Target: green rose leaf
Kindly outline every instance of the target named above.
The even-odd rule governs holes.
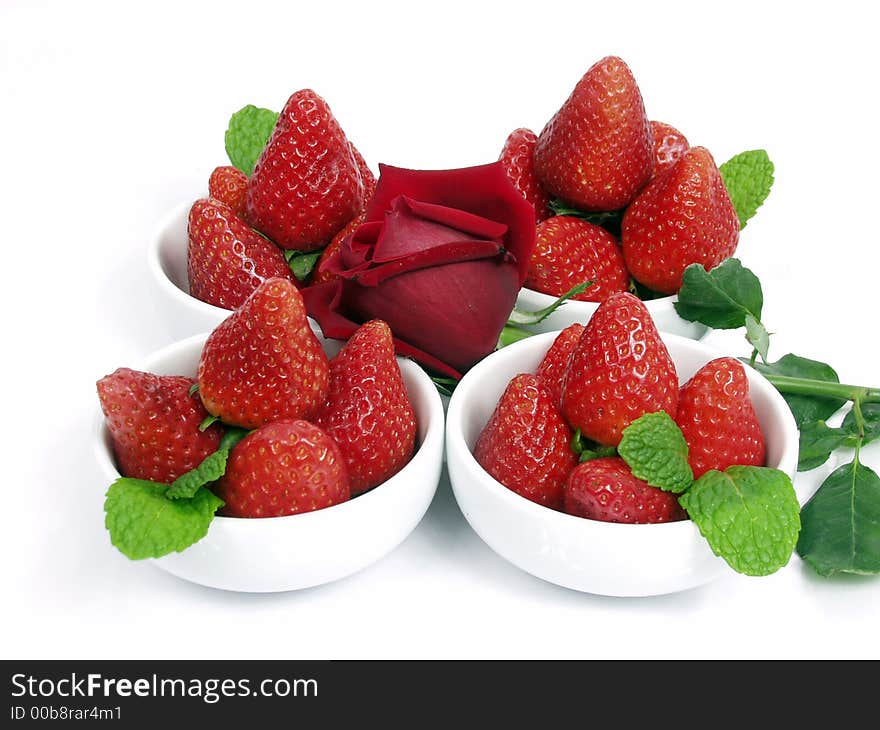
[[[829,364],[788,353],[775,363],[763,364],[757,363],[753,366],[764,375],[777,375],[811,379],[833,383],[839,383],[838,375]],[[842,399],[819,396],[782,393],[799,427],[803,425],[826,420],[847,402]]]
[[[800,526],[798,501],[790,478],[782,471],[765,467],[731,466],[724,472],[712,470],[701,476],[679,500],[716,555],[721,556],[735,571],[752,576],[769,575],[787,564],[796,545]]]
[[[277,123],[278,113],[251,105],[247,105],[232,115],[225,136],[225,145],[228,157],[233,165],[247,176],[252,174],[255,165]]]
[[[630,467],[635,476],[664,491],[680,493],[686,490],[693,482],[693,473],[688,462],[688,446],[680,429],[673,419],[664,411],[655,413],[645,414],[624,429],[618,452]]]
[[[740,153],[721,165],[719,171],[737,214],[741,229],[745,227],[748,220],[752,218],[768,196],[774,181],[774,166],[765,150],[759,149]]]
[[[798,553],[819,575],[828,576],[838,572],[862,574],[880,574],[880,478],[873,470],[855,461],[838,468],[829,476],[802,510],[801,517],[803,527],[797,546]]]
[[[132,560],[160,557],[175,552],[180,552],[205,537],[215,512],[225,503],[207,489],[199,489],[192,498],[172,500],[165,497],[166,485],[139,479],[119,478],[111,485],[106,495],[104,508],[106,513],[105,524],[110,534],[112,544]]]
[[[834,450],[843,446],[855,446],[856,437],[846,427],[834,428],[827,426],[824,421],[818,421],[800,426],[800,437],[798,471],[807,471],[818,467],[826,462]]]
[[[864,445],[880,438],[880,403],[867,403],[861,405],[861,409],[864,427],[864,438],[862,444]],[[853,410],[849,410],[841,426],[851,434],[858,434],[858,428]]]
[[[733,329],[746,326],[749,315],[755,322],[760,323],[763,304],[763,295],[760,282],[753,272],[743,266],[738,259],[730,258],[708,272],[699,264],[692,264],[685,270],[675,309],[682,318],[689,321],[697,321],[717,329]]]

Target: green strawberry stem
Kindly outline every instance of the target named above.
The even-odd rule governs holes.
[[[824,381],[780,375],[767,374],[763,376],[779,391],[783,393],[843,399],[861,403],[880,403],[880,389],[863,387]]]

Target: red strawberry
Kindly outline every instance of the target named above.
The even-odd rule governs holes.
[[[237,309],[261,283],[271,277],[293,278],[289,267],[279,249],[244,223],[227,205],[216,200],[200,199],[194,204],[189,212],[187,262],[190,293],[197,298],[210,304],[227,309]]]
[[[762,466],[765,462],[765,446],[760,426],[749,396],[749,383],[742,364],[734,358],[724,357],[713,360],[702,367],[680,390],[676,420],[689,446],[689,462],[696,479],[711,468],[721,471],[732,465],[747,465]]]
[[[679,521],[686,518],[686,514],[678,502],[677,495],[653,487],[633,475],[629,467],[621,458],[607,457],[584,462],[572,471],[565,486],[565,512],[580,517],[608,522],[641,524]]]
[[[641,95],[631,71],[623,61],[616,57],[606,57],[590,68],[577,85],[569,98],[540,134],[535,151],[535,168],[538,178],[548,192],[583,210],[610,211],[624,207],[650,178],[653,165],[653,138]]]
[[[534,152],[537,141],[535,133],[528,129],[520,128],[511,133],[506,140],[499,159],[502,163],[509,179],[526,200],[534,206],[536,214],[536,221],[539,222],[551,216],[552,212],[548,209],[549,195],[541,186],[535,174],[534,165]]]
[[[525,283],[526,287],[557,297],[565,293],[573,287],[586,281],[593,281],[592,285],[573,299],[583,301],[602,302],[613,293],[627,291],[630,285],[630,277],[617,241],[609,232],[599,226],[578,218],[567,216],[554,216],[537,225],[536,242]]]
[[[302,420],[279,420],[261,427],[240,441],[231,451],[224,476],[219,480],[214,491],[225,503],[221,513],[231,517],[259,518],[284,516],[322,509],[350,499],[349,483],[344,460],[335,442],[321,428]]]
[[[372,171],[369,167],[361,154],[354,145],[351,145],[351,150],[362,179],[364,189],[363,198],[363,206],[366,207],[372,199],[375,192],[377,181]]]
[[[188,393],[195,380],[181,376],[163,376],[121,368],[97,381],[97,389],[112,441],[118,467],[123,476],[154,481],[168,484],[200,464],[205,457],[217,450],[222,429],[216,424],[201,432],[198,427],[208,415],[197,397]]]
[[[228,424],[253,429],[282,418],[312,418],[323,404],[328,391],[329,369],[327,357],[308,323],[302,296],[292,282],[286,279],[272,278],[261,284],[239,309],[217,327],[208,338],[201,355],[198,371],[199,392],[206,409]]]
[[[347,237],[364,222],[364,214],[358,216],[351,221],[341,230],[336,235],[324,250],[319,260],[314,269],[310,285],[316,285],[330,281],[339,277],[335,274],[321,269],[322,264],[335,254],[341,245],[344,239]]]
[[[362,210],[364,201],[364,188],[352,148],[325,101],[310,89],[295,92],[285,105],[270,139],[257,162],[247,188],[247,218],[251,224],[283,248],[310,251],[323,247],[350,220]]]
[[[387,480],[407,464],[414,450],[416,431],[416,419],[397,363],[391,330],[383,320],[373,320],[362,325],[330,362],[330,382],[328,400],[314,421],[331,436],[339,446],[348,468],[352,495],[357,495]]]
[[[245,203],[247,184],[247,176],[236,168],[231,166],[219,166],[211,174],[209,180],[209,196],[229,206],[237,216],[243,217],[245,213]]]
[[[674,164],[690,147],[687,138],[679,131],[670,125],[652,120],[651,125],[654,149],[654,175],[656,176],[673,166]]]
[[[605,445],[617,446],[626,427],[644,414],[664,410],[674,419],[678,397],[678,380],[674,364],[644,304],[629,292],[613,295],[600,305],[588,323],[572,357],[563,381],[562,410],[572,428],[580,429],[584,436]]]
[[[536,375],[520,374],[511,380],[498,403],[489,421],[478,438],[474,451],[475,460],[494,478],[513,491],[532,501],[554,509],[561,509],[563,502],[563,485],[569,473],[578,462],[570,446],[572,434],[562,417],[550,392]]]
[[[584,325],[575,323],[562,330],[556,338],[544,357],[537,370],[537,374],[540,380],[551,393],[554,402],[557,406],[561,406],[562,382],[572,355],[584,330]]]
[[[711,154],[705,148],[696,147],[689,150],[663,175],[654,179],[636,198],[625,212],[622,223],[622,242],[624,258],[631,273],[639,282],[653,290],[668,294],[676,293],[681,286],[683,271],[691,264],[698,263],[709,270],[733,254],[737,246],[740,227],[735,210]]]

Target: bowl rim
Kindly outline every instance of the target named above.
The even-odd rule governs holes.
[[[427,373],[416,362],[397,356],[397,360],[402,372],[405,368],[412,373],[421,388],[427,391],[427,418],[425,436],[410,460],[403,468],[387,480],[366,492],[344,502],[321,509],[292,515],[256,518],[244,518],[215,515],[214,520],[228,528],[233,525],[242,525],[241,529],[259,529],[259,525],[279,526],[298,519],[300,525],[307,519],[315,521],[328,519],[327,514],[340,515],[342,510],[363,509],[379,499],[388,499],[388,492],[409,491],[411,487],[405,484],[407,471],[414,465],[427,468],[432,453],[438,449],[443,453],[445,438],[445,422],[443,405],[439,393]],[[116,474],[115,479],[122,478],[112,456],[103,410],[98,405],[93,434],[95,438],[94,449],[103,476]],[[137,368],[143,370],[147,362],[169,357],[173,353],[204,343],[211,332],[203,332],[168,344],[141,358]]]
[[[153,229],[147,249],[147,267],[160,288],[168,296],[183,306],[188,306],[204,315],[217,319],[225,319],[235,310],[230,310],[210,304],[201,300],[182,289],[173,282],[164,268],[161,261],[162,242],[169,229],[182,218],[188,225],[189,210],[200,197],[191,202],[181,202],[163,214]]]
[[[672,308],[674,312],[674,303],[678,301],[678,293],[646,300],[639,299],[650,311]],[[527,297],[535,297],[535,303],[542,308],[549,306],[555,302],[558,297],[524,286],[520,290],[518,297],[525,293]],[[602,302],[585,301],[573,299],[568,299],[565,304],[582,305],[590,305],[594,310]],[[676,311],[676,316],[680,316]]]
[[[565,529],[588,525],[590,529],[621,534],[626,530],[640,529],[643,534],[651,530],[656,534],[685,529],[697,529],[695,524],[689,519],[672,522],[636,524],[607,522],[572,515],[537,504],[509,489],[488,474],[476,460],[464,437],[463,428],[466,398],[469,388],[462,389],[460,383],[452,394],[446,416],[446,446],[448,458],[461,458],[461,464],[493,498],[502,500],[506,505],[532,519],[558,520],[558,524]],[[797,466],[798,431],[792,415],[784,399],[761,373],[749,368],[747,375],[751,387],[755,381],[768,393],[774,409],[782,412],[785,445],[777,467],[791,477]],[[562,330],[554,330],[529,337],[506,347],[501,352],[536,347],[539,342],[547,341],[547,350]],[[711,359],[726,355],[701,342],[679,335],[663,332],[661,336],[665,343],[669,338],[686,347],[694,347],[712,354]],[[491,368],[492,354],[481,361],[465,374],[463,381],[474,372],[473,382],[479,382]],[[468,489],[472,480],[468,480]]]

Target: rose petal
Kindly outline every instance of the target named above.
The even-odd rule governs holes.
[[[510,181],[500,161],[490,164],[462,169],[430,171],[411,170],[380,164],[380,177],[375,194],[365,214],[366,222],[383,221],[395,198],[401,195],[415,201],[457,209],[493,221],[503,222],[508,229],[503,235],[504,247],[515,256],[520,288],[525,280],[535,241],[535,208],[526,202]]]
[[[340,312],[343,285],[341,281],[335,280],[301,290],[310,316],[318,321],[324,336],[333,339],[348,340],[360,326]],[[461,373],[430,354],[394,336],[395,349],[398,355],[410,358],[424,366],[444,375],[457,379],[462,377]]]

